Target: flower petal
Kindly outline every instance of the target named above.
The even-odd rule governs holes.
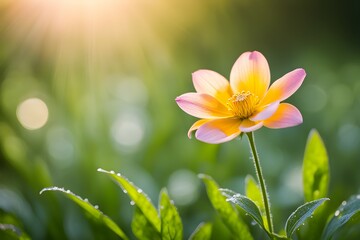
[[[195,135],[198,140],[208,143],[216,144],[226,142],[231,140],[238,136],[240,133],[239,126],[241,122],[239,119],[229,118],[225,118],[227,119],[219,119],[211,121],[208,122],[199,127]]]
[[[268,63],[266,59],[260,52],[255,51],[253,52],[246,52],[241,55],[237,60],[234,65],[231,71],[230,78],[230,84],[232,89],[234,93],[238,93],[242,91],[249,91],[259,97],[259,99],[262,99],[266,92],[269,86],[270,82],[270,71]]]
[[[199,127],[208,122],[212,120],[206,119],[202,119],[197,121],[190,127],[190,128],[188,132],[188,137],[191,138],[191,133],[199,128]]]
[[[230,85],[228,80],[224,77],[218,73],[210,70],[198,70],[192,74],[193,83],[197,93],[204,93],[213,96],[224,104],[226,104],[227,100],[231,97],[231,90]]]
[[[276,112],[278,108],[280,103],[278,102],[273,102],[265,107],[260,111],[256,113],[252,116],[249,119],[253,121],[257,121],[264,120],[270,117]]]
[[[269,118],[265,120],[264,121],[264,126],[268,127],[269,128],[275,128],[275,129],[279,128],[283,128],[295,126],[300,124],[304,121],[303,120],[302,116],[299,110],[294,106],[290,104],[286,103],[281,103],[279,106],[278,110]]]
[[[251,121],[251,120],[246,119],[242,121],[240,126],[240,130],[243,132],[252,132],[256,130],[257,130],[263,126],[263,122],[262,121],[258,122]]]
[[[273,83],[270,87],[266,95],[263,100],[263,104],[267,104],[276,101],[282,101],[286,99],[292,95],[301,85],[306,75],[306,72],[302,69],[296,69],[291,72],[288,73]]]
[[[192,93],[186,93],[176,98],[176,102],[181,109],[190,115],[194,116],[194,117],[211,119],[215,118],[228,117],[232,115],[225,106],[212,96],[206,94]]]

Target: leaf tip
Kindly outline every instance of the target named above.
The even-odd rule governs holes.
[[[309,136],[313,136],[311,135],[315,134],[319,135],[319,133],[317,129],[316,128],[312,128],[309,133]]]
[[[98,168],[97,171],[100,172],[107,173],[109,172],[101,168]]]
[[[166,187],[163,187],[160,191],[160,196],[164,195],[162,194],[168,195],[168,192]]]
[[[50,187],[44,188],[39,192],[40,195],[45,192],[48,191],[60,191],[65,192],[65,189],[64,188],[60,188],[55,186],[54,187]]]
[[[201,173],[199,175],[198,173],[198,178],[203,179],[205,179],[209,177],[205,174]]]

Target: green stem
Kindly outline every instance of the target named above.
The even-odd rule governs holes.
[[[267,221],[270,233],[273,237],[273,230],[274,232],[273,226],[269,200],[268,194],[266,188],[265,181],[263,176],[261,167],[259,159],[256,148],[255,143],[253,132],[252,132],[247,133],[247,134],[249,141],[250,146],[252,153],[255,166],[256,172],[260,186],[262,192],[262,196],[264,204],[266,216]]]

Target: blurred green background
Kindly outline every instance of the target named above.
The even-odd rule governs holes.
[[[292,1],[208,0],[204,1],[174,0],[170,1],[120,0],[57,1],[53,0],[0,0],[0,222],[17,225],[34,239],[115,239],[114,234],[85,216],[79,207],[60,194],[50,193],[39,195],[40,189],[51,186],[65,187],[98,205],[103,212],[112,218],[130,235],[130,225],[133,208],[128,197],[106,176],[96,171],[99,167],[124,174],[147,193],[156,205],[160,188],[167,187],[183,220],[186,238],[201,221],[215,221],[217,231],[226,233],[210,204],[202,184],[197,178],[198,173],[210,174],[221,185],[242,192],[245,175],[254,173],[246,138],[219,145],[209,145],[186,137],[187,130],[196,119],[180,110],[174,100],[179,94],[194,91],[190,74],[199,69],[211,69],[227,77],[235,60],[245,51],[257,50],[263,53],[269,62],[273,81],[299,66],[306,70],[307,76],[301,88],[287,101],[297,106],[303,114],[304,123],[298,127],[280,130],[260,129],[255,135],[271,199],[276,226],[283,226],[289,213],[303,202],[301,173],[302,157],[309,130],[316,127],[324,139],[330,157],[331,177],[329,196],[334,207],[350,195],[360,191],[359,157],[360,151],[360,1]]]

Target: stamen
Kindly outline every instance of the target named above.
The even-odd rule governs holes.
[[[246,91],[242,91],[242,92],[234,94],[231,98],[228,99],[227,104],[228,110],[232,112],[234,116],[238,117],[242,119],[245,119],[249,117],[254,113],[256,105],[258,104],[259,100],[259,98],[249,91],[245,92]]]

